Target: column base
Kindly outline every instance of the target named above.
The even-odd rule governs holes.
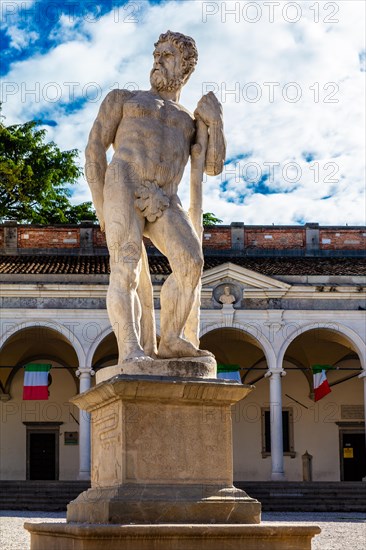
[[[320,528],[316,526],[273,525],[269,526],[257,525],[237,525],[207,524],[195,525],[185,524],[177,525],[171,524],[149,525],[127,525],[65,524],[49,523],[37,524],[25,523],[25,527],[31,534],[31,550],[64,550],[69,547],[75,550],[99,550],[106,547],[110,550],[151,550],[214,550],[260,550],[311,550],[311,540],[313,536],[320,533]]]
[[[281,472],[272,472],[271,475],[271,481],[285,481],[287,480],[285,474]]]
[[[77,480],[90,481],[91,477],[91,475],[90,471],[80,471],[77,477]]]

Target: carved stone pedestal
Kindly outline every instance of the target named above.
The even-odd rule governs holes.
[[[92,443],[92,466],[91,473],[92,487],[68,505],[68,521],[99,523],[224,523],[230,518],[230,523],[260,523],[260,503],[248,497],[245,492],[233,488],[231,421],[231,405],[246,396],[252,388],[246,386],[214,380],[161,377],[122,374],[99,384],[93,389],[80,395],[73,400],[80,408],[91,413]]]
[[[59,549],[92,550],[108,545],[108,549],[143,550],[153,548],[157,550],[229,549],[234,548],[309,549],[311,537],[317,532],[317,528],[302,529],[282,528],[275,533],[275,529],[256,525],[260,523],[260,503],[233,486],[231,406],[246,396],[253,388],[236,383],[213,379],[179,377],[194,370],[191,365],[179,364],[177,376],[162,376],[119,374],[73,399],[74,403],[91,414],[92,442],[92,488],[82,493],[68,505],[67,524],[25,524],[31,534],[31,550]],[[158,367],[166,372],[166,363]]]

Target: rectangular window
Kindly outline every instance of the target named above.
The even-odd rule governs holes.
[[[289,408],[283,408],[282,413],[283,446],[283,451],[285,456],[295,457],[293,437],[293,411]],[[262,456],[263,458],[271,455],[271,451],[270,410],[268,409],[262,409]]]

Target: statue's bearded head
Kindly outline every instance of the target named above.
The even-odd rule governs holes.
[[[197,62],[198,55],[195,42],[191,37],[178,33],[168,31],[160,36],[158,42],[155,43],[154,58],[154,65],[150,75],[151,84],[159,91],[175,91],[181,89],[187,81],[194,70]]]

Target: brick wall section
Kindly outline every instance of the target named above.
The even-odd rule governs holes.
[[[97,228],[95,228],[93,232],[93,244],[95,248],[102,248],[107,246],[105,233],[101,231]],[[147,238],[144,237],[143,239],[146,247],[152,246],[152,245],[151,241]]]
[[[231,230],[230,226],[219,226],[215,227],[208,227],[204,229],[203,240],[203,248],[226,249],[230,249],[232,245],[231,240]]]
[[[266,227],[262,228],[258,227],[259,228],[251,228],[245,229],[245,247],[248,248],[273,249],[300,249],[305,247],[306,237],[305,229],[301,227],[297,228],[288,228],[284,229],[272,227]]]
[[[226,249],[230,249],[232,245],[231,240],[231,230],[230,226],[218,226],[220,227],[205,228],[203,236],[203,248]],[[146,247],[153,246],[151,240],[144,237],[144,242]]]
[[[18,248],[79,248],[80,244],[80,231],[78,227],[41,227],[18,227]]]
[[[93,235],[93,243],[94,247],[98,248],[102,248],[107,246],[105,233],[101,231],[97,228],[94,228]],[[146,247],[151,246],[153,246],[152,245],[151,241],[147,238],[143,238]]]
[[[320,229],[320,248],[324,250],[357,250],[366,248],[366,229],[355,230],[339,229]]]
[[[16,226],[17,234],[17,246],[21,249],[76,249],[80,247],[80,226],[29,226],[20,225]],[[244,226],[245,248],[252,249],[304,249],[306,245],[306,228],[301,226]],[[319,227],[320,248],[324,250],[364,250],[366,246],[366,227]],[[231,249],[232,245],[231,238],[231,226],[216,226],[204,228],[203,245],[205,249],[216,249],[220,250]],[[105,234],[100,231],[98,226],[93,226],[93,248],[106,248]],[[4,249],[5,232],[4,225],[0,225],[0,248]],[[151,245],[149,239],[143,239],[147,247]]]
[[[203,245],[205,248],[226,249],[231,249],[231,230],[230,226],[218,226],[220,227],[205,228],[203,241]],[[101,232],[98,228],[94,228],[94,246],[99,248],[101,247],[105,247],[106,245],[105,233]],[[148,238],[144,238],[144,242],[146,247],[152,246],[151,242]]]

